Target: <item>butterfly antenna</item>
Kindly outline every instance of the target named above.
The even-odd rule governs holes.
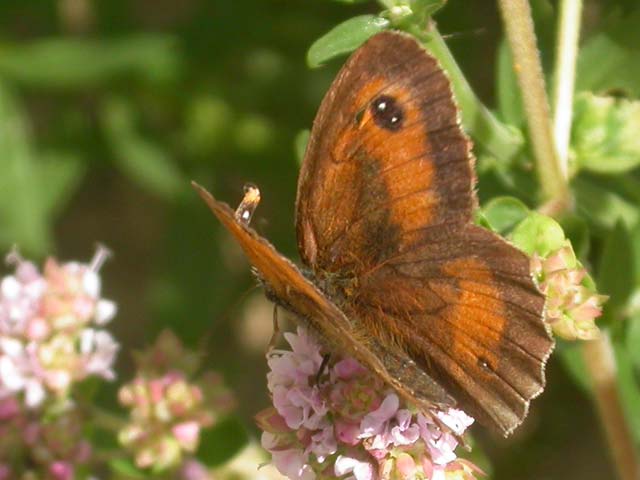
[[[214,335],[217,331],[218,326],[226,323],[226,321],[230,321],[231,313],[237,310],[240,303],[244,301],[248,296],[252,292],[260,287],[260,285],[254,285],[248,288],[230,305],[222,313],[219,317],[221,321],[217,322],[212,322],[212,326],[206,331],[199,342],[199,349],[204,352],[208,350],[207,348],[210,344]]]
[[[478,37],[482,35],[486,35],[487,29],[482,27],[466,31],[458,32],[454,32],[447,34],[441,36],[445,41],[452,40],[456,40],[471,36]]]

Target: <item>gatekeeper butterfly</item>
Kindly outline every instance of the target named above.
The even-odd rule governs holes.
[[[296,227],[299,252],[309,278],[247,225],[259,198],[257,189],[251,188],[236,213],[194,183],[208,206],[239,243],[263,284],[268,298],[287,309],[327,345],[359,360],[411,403],[424,410],[455,405],[506,436],[525,419],[530,401],[544,389],[544,366],[554,345],[543,320],[544,300],[531,278],[528,257],[497,235],[471,223],[476,203],[474,165],[470,141],[462,131],[448,78],[438,64],[411,36],[387,30],[372,37],[350,57],[329,89],[316,116],[299,177],[296,204]]]

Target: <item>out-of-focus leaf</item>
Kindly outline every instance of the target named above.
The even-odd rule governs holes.
[[[615,20],[610,22],[605,30],[589,39],[580,50],[577,64],[576,81],[576,91],[594,91],[599,92],[616,89],[623,90],[634,96],[640,96],[640,50],[640,9],[635,8],[635,12],[628,15],[620,16]]]
[[[112,470],[117,473],[126,477],[124,478],[138,479],[142,479],[149,478],[148,474],[143,471],[138,469],[129,459],[119,458],[115,458],[110,461],[109,464]]]
[[[574,109],[574,119],[572,129],[571,152],[571,161],[575,169],[585,169],[596,172],[613,174],[623,172],[640,165],[640,105],[640,101],[631,101],[623,99],[615,99],[611,97],[601,97],[585,92],[576,98]]]
[[[200,155],[208,161],[212,160],[208,155],[218,147],[222,146],[228,137],[230,128],[234,120],[234,113],[227,101],[208,95],[195,96],[188,106],[185,113],[185,120],[184,143],[189,152],[196,155]]]
[[[640,286],[636,286],[636,287],[630,298],[627,313],[627,322],[626,343],[629,354],[636,368],[640,371],[640,290]]]
[[[529,211],[526,205],[516,198],[506,197],[496,197],[489,201],[482,209],[482,213],[489,225],[491,229],[501,234],[507,233],[528,215]]]
[[[133,113],[125,102],[115,99],[107,101],[102,112],[102,122],[106,136],[113,150],[116,164],[122,172],[136,182],[142,187],[164,197],[172,197],[185,190],[188,184],[182,173],[163,150],[163,149],[144,138],[136,131]]]
[[[498,107],[498,111],[502,119],[509,124],[516,126],[522,125],[524,121],[524,113],[518,85],[513,65],[512,56],[507,42],[503,40],[498,47],[496,85]]]
[[[350,52],[356,49],[369,38],[379,32],[388,28],[390,24],[389,20],[384,18],[372,15],[362,15],[350,19],[338,25],[314,42],[309,49],[307,53],[307,64],[312,68],[317,68],[327,61],[333,58]]]
[[[146,34],[107,40],[92,40],[69,37],[37,40],[28,44],[0,45],[0,74],[4,77],[28,86],[49,89],[53,88],[76,89],[96,85],[125,74],[133,74],[150,81],[162,82],[174,79],[180,70],[180,57],[176,47],[176,40],[170,36]]]
[[[248,442],[249,438],[245,429],[239,419],[233,416],[229,416],[218,423],[212,428],[203,430],[201,434],[201,440],[197,454],[197,458],[209,467],[214,467],[221,464],[230,459],[244,447]]]
[[[310,135],[310,131],[305,129],[299,132],[296,136],[294,140],[294,147],[297,160],[300,165],[303,161]]]
[[[566,236],[571,242],[575,253],[578,258],[586,258],[590,249],[590,238],[589,227],[585,219],[580,216],[574,214],[570,214],[563,217],[561,221],[561,225],[564,231]]]
[[[36,156],[21,105],[11,92],[4,84],[0,84],[0,226],[0,241],[5,247],[16,243],[23,251],[42,255],[49,247],[48,224],[47,212],[42,201],[39,172],[36,163]]]
[[[259,153],[267,147],[274,137],[274,131],[268,119],[260,115],[254,114],[248,114],[236,120],[234,135],[237,147],[241,151],[251,154]]]
[[[57,215],[74,193],[82,178],[85,168],[80,158],[76,155],[66,152],[51,152],[43,152],[38,156],[41,161],[38,165],[37,174],[39,178],[38,182],[41,187],[40,192],[41,199],[43,206],[49,217]]]
[[[609,296],[609,300],[604,304],[604,315],[611,319],[615,318],[620,309],[625,306],[633,290],[636,280],[636,276],[633,270],[633,249],[629,232],[623,222],[619,221],[605,240],[604,248],[598,265],[597,282],[600,292]]]
[[[556,221],[551,218],[536,212],[530,212],[526,218],[516,226],[509,238],[519,248],[530,255],[536,253],[542,256],[546,256],[551,252],[560,248],[564,245],[565,240],[565,236],[561,226]]]
[[[581,342],[575,342],[569,343],[563,342],[557,346],[556,352],[559,356],[566,370],[575,381],[575,383],[587,392],[591,391],[591,383],[587,369],[583,359],[582,346]]]
[[[447,2],[447,0],[414,0],[411,4],[412,10],[421,15],[431,16],[437,11],[443,7]]]
[[[635,225],[639,218],[640,212],[637,206],[627,201],[619,195],[613,192],[608,188],[604,188],[597,183],[594,179],[578,177],[572,183],[575,196],[576,207],[579,213],[589,220],[590,224],[606,230],[612,229],[617,222],[621,220],[629,227]]]

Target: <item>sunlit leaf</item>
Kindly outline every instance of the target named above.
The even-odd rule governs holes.
[[[521,221],[528,215],[529,211],[528,207],[515,197],[496,197],[491,200],[482,208],[482,212],[491,229],[499,233],[504,234],[511,230],[517,224]]]
[[[514,244],[519,248],[529,254],[537,253],[542,256],[546,256],[551,252],[560,248],[564,245],[565,237],[562,227],[553,219],[544,215],[535,212],[531,212],[524,220],[518,224],[509,237]]]
[[[352,18],[338,25],[314,42],[309,49],[307,55],[307,64],[312,68],[318,67],[332,58],[351,52],[356,49],[369,38],[379,32],[388,28],[391,23],[387,19],[372,15],[364,15]]]
[[[640,102],[608,97],[601,97],[588,93],[584,93],[576,98],[574,109],[574,119],[572,128],[571,151],[571,159],[575,169],[586,169],[591,171],[611,174],[623,172],[632,169],[640,164]]]

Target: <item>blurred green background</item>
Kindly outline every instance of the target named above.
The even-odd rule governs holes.
[[[5,252],[16,243],[24,255],[40,259],[50,252],[63,259],[89,259],[97,241],[106,244],[115,255],[104,269],[104,294],[118,303],[120,311],[111,328],[123,345],[118,370],[123,381],[131,375],[131,349],[145,346],[163,327],[171,327],[184,341],[205,351],[207,365],[221,370],[239,397],[239,413],[246,428],[255,435],[252,416],[267,404],[264,352],[271,333],[271,308],[262,297],[240,253],[188,185],[193,178],[233,205],[241,199],[243,184],[249,180],[261,186],[262,200],[253,225],[283,252],[296,259],[293,212],[298,162],[293,144],[297,133],[311,125],[315,111],[342,60],[312,72],[305,65],[305,53],[314,40],[341,21],[359,13],[378,12],[377,4],[348,5],[326,0],[110,0],[0,1],[0,245]],[[475,428],[496,479],[608,479],[614,476],[590,400],[570,382],[559,361],[550,361],[548,391],[535,403],[526,424],[508,442]],[[494,104],[495,51],[503,33],[494,2],[487,0],[452,0],[435,19],[475,91],[490,106]],[[634,2],[586,1],[584,35],[600,26],[604,10],[614,4],[624,10]],[[106,388],[101,397],[106,404],[113,403],[113,388]],[[543,59],[551,55],[542,42]]]

